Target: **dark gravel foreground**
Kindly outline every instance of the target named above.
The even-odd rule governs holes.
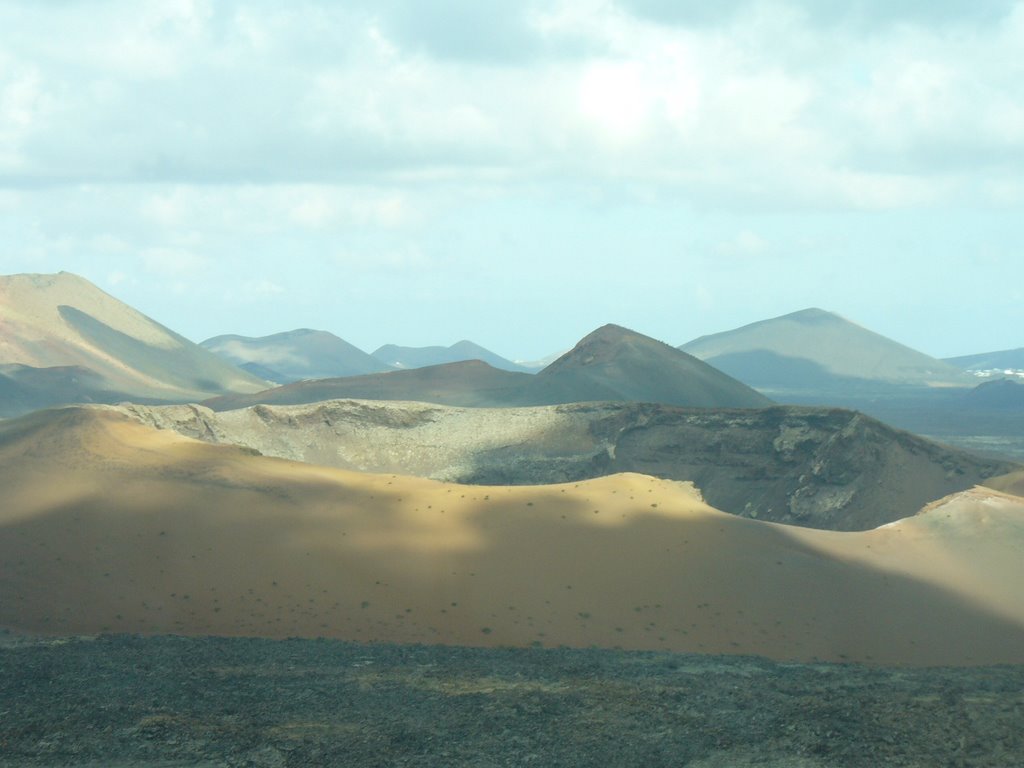
[[[735,766],[928,766],[1024,766],[1024,666],[956,669],[878,669],[847,665],[779,664],[760,659],[596,650],[498,649],[352,644],[337,641],[105,636],[94,639],[6,641],[0,649],[0,766],[477,766],[689,766],[700,768]]]

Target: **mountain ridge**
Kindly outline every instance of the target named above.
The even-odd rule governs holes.
[[[390,344],[383,345],[371,353],[373,357],[395,368],[406,369],[477,359],[486,362],[493,367],[503,370],[531,373],[535,370],[507,359],[467,339],[463,339],[447,347],[438,345],[421,347],[413,347]]]
[[[368,374],[391,370],[391,366],[380,361],[343,339],[327,331],[305,328],[301,328],[260,337],[250,337],[233,334],[218,335],[205,340],[199,345],[241,366],[249,366],[251,370],[260,370],[277,377],[271,380],[282,385],[303,380]]]
[[[608,324],[587,335],[573,348],[536,375],[499,370],[482,361],[466,361],[355,377],[295,383],[249,396],[229,396],[206,401],[214,410],[227,410],[259,404],[296,404],[341,398],[424,401],[454,406],[524,406],[600,400],[657,402],[690,407],[765,407],[773,401],[697,359],[666,344],[620,326]]]
[[[818,308],[811,308],[756,322],[730,330],[699,337],[679,347],[746,383],[766,391],[805,390],[854,390],[867,387],[915,386],[919,387],[972,386],[974,382],[956,367],[906,346],[838,315]]]

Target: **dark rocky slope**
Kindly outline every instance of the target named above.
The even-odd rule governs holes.
[[[334,641],[108,636],[95,639],[61,639],[0,647],[0,696],[7,710],[0,724],[0,766],[310,766],[547,766],[565,768],[600,765],[653,768],[658,766],[816,768],[873,768],[877,766],[1002,768],[1019,764],[1024,750],[1024,715],[1021,707],[1024,667],[874,669],[855,665],[774,663],[754,658],[568,649],[484,649],[352,644]]]

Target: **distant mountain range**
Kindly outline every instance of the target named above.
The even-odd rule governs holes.
[[[201,342],[201,346],[223,357],[238,366],[270,382],[284,384],[307,380],[355,376],[397,370],[407,370],[463,361],[482,360],[496,369],[534,374],[541,366],[532,367],[510,361],[471,341],[464,340],[450,346],[411,347],[387,344],[369,354],[329,332],[309,329],[299,329],[262,337],[250,337],[235,335],[221,335]]]
[[[947,358],[945,361],[963,370],[971,372],[998,371],[1024,371],[1024,348],[1015,349]]]
[[[184,402],[232,392],[255,392],[265,387],[265,383],[161,325],[74,274],[63,272],[56,274],[23,274],[0,277],[0,415],[7,416],[51,405],[70,402],[114,402],[125,399],[147,402]]]
[[[500,407],[592,401],[640,401],[692,407],[758,408],[772,404],[770,399],[697,359],[666,344],[615,325],[606,325],[581,340],[574,348],[536,375],[500,370],[478,360],[361,376],[300,382],[252,395],[235,395],[216,398],[207,404],[219,411],[259,404],[299,404],[342,398],[423,401],[455,406],[487,406]]]
[[[416,347],[408,347],[391,344],[385,345],[371,353],[373,357],[393,368],[402,369],[418,368],[449,363],[473,360],[482,360],[494,368],[510,371],[533,373],[537,368],[531,368],[508,360],[468,340],[462,340],[448,347],[438,346]]]
[[[1020,410],[1017,389],[983,390],[966,398],[957,393],[975,387],[978,378],[962,370],[1012,367],[1024,363],[1024,349],[939,361],[824,310],[810,309],[704,337],[675,348],[614,324],[599,328],[537,373],[465,339],[448,347],[405,347],[387,344],[370,355],[328,331],[300,329],[258,338],[233,335],[217,336],[196,345],[72,274],[0,276],[0,418],[60,403],[132,401],[142,403],[209,402],[219,410],[257,404],[299,404],[339,398],[415,400],[455,406],[502,407],[596,401],[631,401],[706,408],[756,408],[772,404],[766,394],[785,401],[853,406],[889,419],[876,405],[897,395],[913,405],[928,393],[951,393],[923,404],[941,417],[951,408],[965,407],[975,412]]]
[[[282,384],[303,380],[359,375],[391,370],[390,366],[373,357],[333,334],[325,331],[308,329],[300,329],[261,337],[248,337],[236,335],[221,335],[202,341],[200,346],[274,383]]]
[[[970,387],[978,382],[952,363],[931,357],[862,327],[833,313],[812,308],[692,340],[679,348],[753,387],[771,394],[802,392],[831,393],[860,393],[879,388],[908,387]]]

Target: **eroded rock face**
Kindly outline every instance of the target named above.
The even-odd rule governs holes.
[[[393,472],[473,484],[539,484],[574,481],[617,472],[640,472],[665,478],[694,481],[712,506],[743,516],[810,527],[840,530],[868,529],[915,513],[928,502],[1017,468],[1013,464],[974,456],[889,427],[859,413],[838,409],[782,406],[756,410],[706,410],[631,403],[592,403],[509,409],[454,408],[421,403],[343,400],[296,406],[261,406],[217,413],[201,406],[118,406],[124,412],[145,423],[213,443],[238,444],[271,456],[372,472]]]

